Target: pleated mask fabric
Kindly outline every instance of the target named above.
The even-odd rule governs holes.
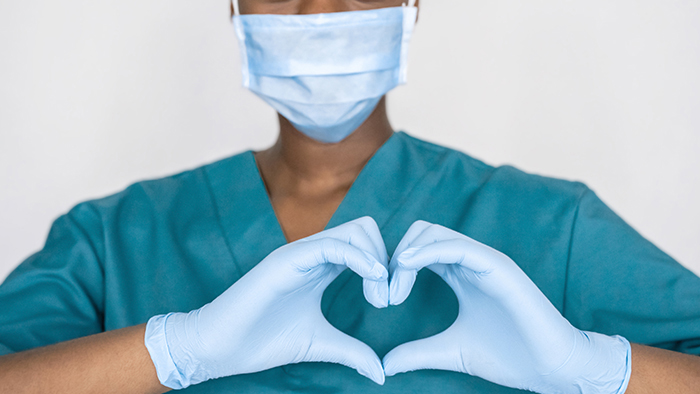
[[[301,15],[238,14],[238,1],[234,0],[235,13],[233,22],[241,50],[243,85],[259,96],[293,124],[295,128],[312,138],[325,143],[336,143],[346,138],[367,119],[383,96],[398,85],[406,83],[407,75],[408,45],[415,25],[417,13],[414,0],[403,6],[370,10]]]

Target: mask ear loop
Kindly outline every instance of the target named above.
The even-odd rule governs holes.
[[[412,7],[415,7],[416,1],[417,0],[410,0],[406,3],[405,1],[403,4],[404,8],[406,6]],[[233,0],[236,1],[238,0]]]

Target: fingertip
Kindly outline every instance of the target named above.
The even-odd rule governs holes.
[[[380,301],[378,308],[384,308],[388,307],[389,303],[389,294],[388,281],[385,280],[377,283],[377,294]]]
[[[415,281],[416,275],[415,271],[399,270],[395,271],[389,286],[389,301],[390,305],[401,305],[408,297]]]
[[[387,307],[388,307],[388,303],[385,303],[384,301],[376,299],[372,299],[367,301],[374,307],[378,309],[383,309]]]
[[[326,321],[317,331],[316,339],[312,343],[312,349],[306,353],[315,355],[310,358],[305,358],[301,361],[316,362],[330,362],[340,364],[350,368],[380,385],[384,383],[384,376],[383,367],[381,361],[375,352],[365,343],[343,333]]]
[[[381,363],[378,358],[375,361],[374,365],[370,366],[368,370],[357,369],[357,372],[363,376],[364,376],[378,384],[382,386],[385,382],[385,377],[383,367]]]
[[[382,385],[385,383],[385,376],[383,366],[381,362],[378,357],[375,360],[375,368],[373,368],[374,375],[374,379],[373,379],[377,384]]]
[[[388,278],[388,272],[384,265],[378,262],[376,262],[372,268],[370,272],[370,276],[375,280],[380,281],[386,281]]]
[[[382,369],[382,373],[378,376],[372,379],[373,381],[379,385],[383,386],[385,382],[385,376]]]
[[[387,281],[374,281],[365,279],[363,284],[364,290],[364,294],[367,301],[376,308],[380,309],[388,307],[388,285]]]
[[[362,250],[367,262],[367,266],[371,268],[366,271],[367,279],[380,280],[388,278],[388,272],[386,268],[374,255],[370,253],[365,250]]]
[[[395,306],[399,305],[403,303],[407,297],[408,296],[401,295],[397,289],[398,286],[394,286],[394,287],[390,289],[389,302],[390,305]]]
[[[385,377],[383,373],[377,376],[372,376],[368,374],[364,374],[360,372],[360,374],[371,380],[377,384],[380,385],[384,385],[385,381]]]
[[[422,220],[419,219],[412,223],[407,232],[407,234],[409,233],[416,234],[416,235],[423,232],[426,228],[430,227],[432,224],[426,221]],[[414,237],[415,239],[415,234]]]
[[[372,265],[379,263],[378,259],[372,254],[365,250],[362,250],[362,252],[370,263]]]
[[[354,222],[358,222],[358,223],[370,226],[379,230],[379,228],[375,220],[370,216],[367,215],[354,220],[352,221]]]
[[[415,369],[414,360],[411,356],[411,348],[406,346],[404,344],[397,347],[388,352],[383,358],[382,363],[385,376],[394,376],[401,373],[405,373]]]
[[[399,296],[397,288],[398,288],[397,281],[396,279],[392,279],[392,280],[389,286],[389,304],[392,305],[399,305],[402,301],[399,300]]]
[[[395,368],[395,367],[392,362],[392,357],[390,357],[391,352],[385,356],[383,362],[383,366],[384,374],[386,377],[390,377],[395,375],[400,372]]]
[[[417,252],[421,250],[421,246],[411,246],[403,251],[402,254],[405,258],[408,258],[416,254]]]
[[[414,256],[420,249],[417,247],[410,247],[403,251],[397,256],[397,260],[407,260]]]

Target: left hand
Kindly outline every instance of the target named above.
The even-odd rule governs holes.
[[[620,336],[612,337],[576,329],[565,319],[521,269],[507,256],[466,236],[441,226],[419,221],[412,225],[400,243],[390,263],[391,278],[389,300],[392,305],[401,304],[409,295],[418,271],[426,267],[440,276],[454,291],[459,302],[459,313],[457,319],[447,330],[434,336],[400,345],[387,354],[383,361],[386,376],[419,369],[441,369],[471,374],[501,385],[538,392],[579,393],[624,393],[630,374],[630,344]]]
[[[388,273],[386,268],[387,254],[379,229],[373,219],[364,217],[283,246],[272,252],[210,303],[188,313],[173,313],[155,316],[148,321],[144,340],[160,380],[164,386],[179,389],[211,379],[257,372],[284,365],[303,362],[331,362],[346,365],[379,384],[384,384],[384,375],[379,357],[369,346],[333,327],[322,314],[321,302],[324,291],[345,269],[350,269],[363,278],[363,286],[366,300],[379,309],[388,305]]]

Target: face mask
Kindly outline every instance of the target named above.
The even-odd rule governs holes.
[[[313,139],[326,143],[339,142],[356,130],[369,116],[384,95],[398,85],[406,82],[407,74],[408,44],[416,21],[417,11],[414,0],[409,0],[409,5],[372,10],[303,15],[238,14],[238,1],[234,0],[234,25],[241,49],[243,85],[260,97],[291,122],[295,128]]]

